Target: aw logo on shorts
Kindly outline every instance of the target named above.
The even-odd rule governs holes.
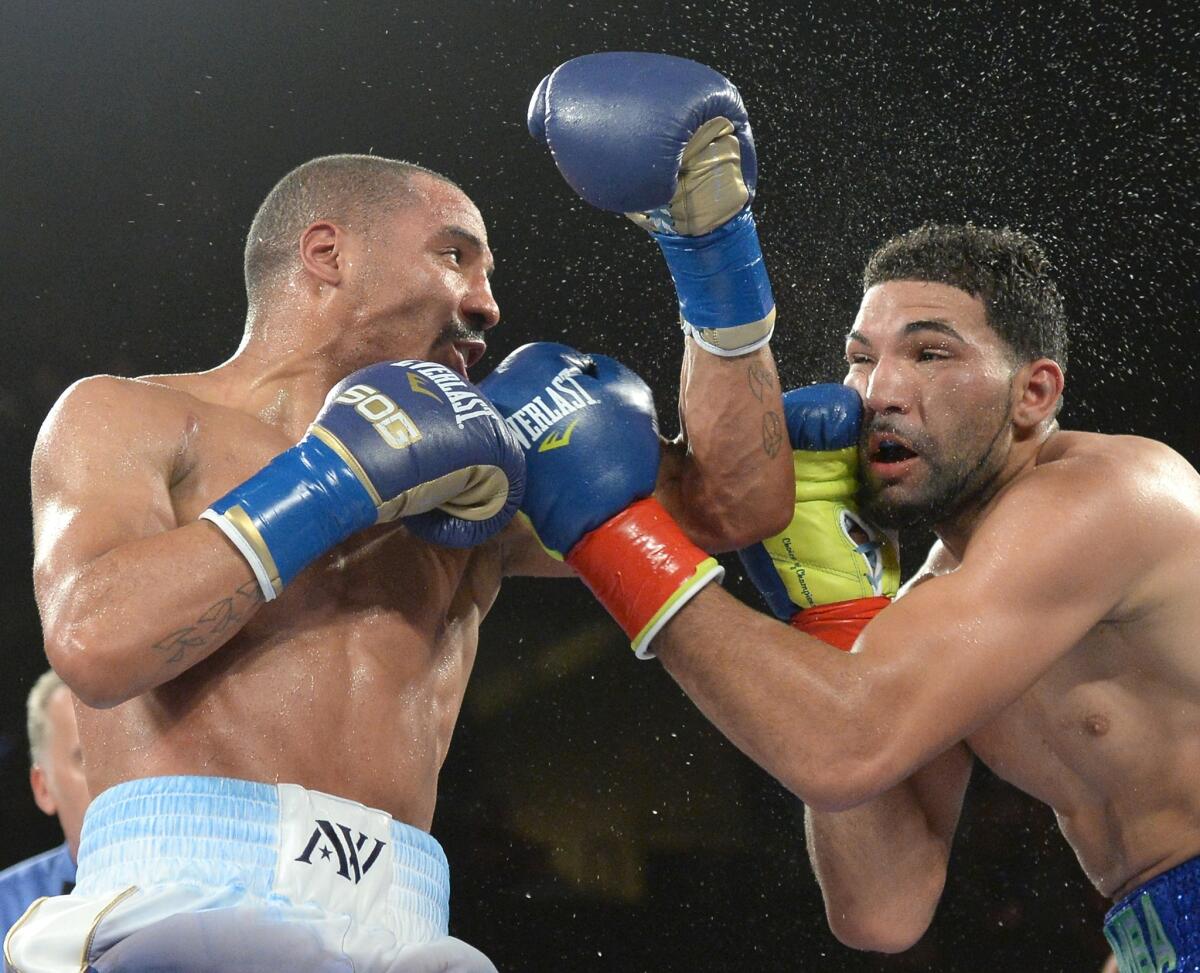
[[[312,865],[311,855],[318,850],[321,860],[332,860],[335,853],[338,861],[337,874],[357,885],[370,869],[386,845],[380,839],[372,839],[360,832],[356,841],[352,837],[351,830],[344,825],[332,823],[323,819],[317,819],[315,827],[305,849],[294,861]],[[374,840],[375,844],[365,859],[360,859],[360,854],[369,840]]]

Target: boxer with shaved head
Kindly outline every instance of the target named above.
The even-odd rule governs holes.
[[[42,427],[33,459],[35,583],[50,661],[74,693],[87,780],[95,799],[84,821],[75,893],[34,903],[6,938],[6,960],[19,973],[115,968],[493,971],[484,954],[448,935],[448,869],[439,844],[430,834],[439,776],[477,649],[479,627],[506,574],[568,574],[513,516],[524,490],[523,427],[505,422],[469,378],[500,315],[489,281],[494,263],[483,218],[468,196],[447,178],[414,165],[371,156],[331,156],[302,164],[272,190],[252,224],[245,252],[248,313],[241,345],[231,359],[205,372],[86,378],[67,390]],[[777,379],[764,331],[755,346],[731,357],[714,355],[686,337],[681,412],[689,438],[655,450],[654,479],[662,501],[706,547],[731,548],[765,536],[785,524],[791,486]],[[573,423],[604,422],[605,403],[626,395],[620,373],[585,387],[568,383],[565,362],[528,394],[530,422],[554,424],[564,453]]]

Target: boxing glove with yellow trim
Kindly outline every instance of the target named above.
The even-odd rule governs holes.
[[[858,393],[844,386],[829,384],[796,389],[784,394],[785,415],[793,450],[795,501],[792,521],[783,532],[739,552],[746,570],[776,616],[837,647],[848,650],[870,619],[891,601],[898,588],[900,572],[897,549],[884,534],[860,517],[856,500],[859,431],[863,408]]]

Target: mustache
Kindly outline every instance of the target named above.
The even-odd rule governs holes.
[[[859,446],[865,450],[872,435],[893,435],[909,444],[915,453],[924,454],[936,451],[936,443],[926,434],[917,430],[909,430],[889,417],[883,416],[874,416],[860,427]]]
[[[442,328],[438,336],[438,341],[448,343],[455,340],[472,341],[485,341],[484,331],[472,328],[460,321],[451,321]]]

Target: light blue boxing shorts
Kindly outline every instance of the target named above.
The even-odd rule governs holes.
[[[1104,933],[1117,959],[1120,973],[1162,973],[1200,970],[1200,856],[1180,864],[1148,881],[1115,903],[1106,915]]]
[[[11,973],[69,973],[124,971],[185,973],[220,970],[224,973],[367,973],[496,973],[484,954],[448,935],[449,874],[444,852],[432,836],[358,803],[287,784],[271,785],[225,778],[178,776],[135,780],[106,790],[93,801],[85,817],[78,857],[77,885],[72,895],[39,899],[14,925],[4,943],[5,960]]]

